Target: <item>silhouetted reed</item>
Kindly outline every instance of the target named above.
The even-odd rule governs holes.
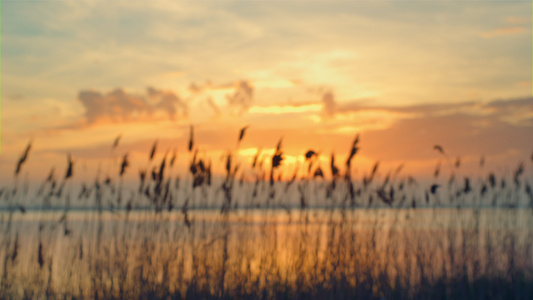
[[[31,149],[31,141],[16,162],[14,188],[0,188],[0,200],[7,204],[5,212],[0,212],[0,265],[1,269],[0,294],[3,298],[41,298],[168,299],[434,299],[531,299],[533,295],[533,218],[533,191],[526,170],[529,166],[521,162],[511,174],[489,172],[478,178],[461,174],[465,162],[458,155],[453,166],[440,144],[433,147],[450,164],[450,178],[441,180],[440,159],[429,183],[420,182],[408,174],[403,175],[403,163],[388,171],[379,160],[358,179],[352,171],[359,145],[359,134],[355,137],[346,155],[344,170],[339,169],[334,152],[329,156],[329,171],[321,167],[320,152],[310,148],[300,156],[304,162],[288,169],[283,163],[285,158],[281,138],[268,158],[259,149],[247,164],[237,153],[250,128],[246,125],[238,132],[236,148],[225,151],[221,159],[223,174],[213,174],[213,162],[194,141],[194,128],[190,125],[187,149],[189,154],[186,173],[178,176],[173,168],[179,159],[176,145],[158,154],[158,140],[149,148],[145,166],[139,169],[138,186],[132,189],[123,181],[131,166],[130,156],[124,152],[102,175],[100,168],[92,184],[83,181],[77,188],[71,180],[76,174],[77,159],[68,154],[65,175],[58,179],[53,167],[31,200],[42,200],[41,206],[25,207],[24,194],[18,193],[17,180]],[[74,199],[87,205],[85,210],[71,210],[71,195],[78,195]],[[115,151],[123,137],[119,134],[110,147]],[[482,157],[478,167],[483,168],[486,159]]]

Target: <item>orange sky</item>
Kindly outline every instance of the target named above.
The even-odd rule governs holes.
[[[152,143],[159,139],[159,160],[166,151],[178,150],[178,167],[183,171],[188,159],[186,150],[189,126],[194,125],[196,142],[201,154],[210,157],[220,169],[224,150],[235,149],[239,128],[250,126],[240,147],[243,163],[250,160],[258,147],[268,154],[282,137],[287,172],[291,172],[296,161],[302,162],[306,150],[313,149],[321,153],[323,168],[327,169],[329,156],[334,151],[341,165],[356,134],[362,136],[355,168],[361,177],[375,161],[381,161],[383,174],[404,162],[406,174],[430,175],[440,157],[432,146],[441,144],[453,161],[459,155],[466,170],[477,170],[480,156],[485,156],[488,168],[505,170],[530,157],[533,150],[533,101],[531,95],[531,2],[425,3],[414,1],[280,3],[276,2],[202,1],[198,3],[171,2],[68,2],[56,1],[3,3],[2,34],[1,129],[0,180],[11,181],[17,158],[31,139],[33,147],[23,175],[43,179],[53,165],[60,171],[65,167],[67,152],[73,155],[79,177],[93,177],[100,163],[105,173],[110,156],[118,157],[128,152],[133,164],[127,175],[136,178],[139,167],[144,166]],[[112,141],[121,133],[122,138],[116,151],[111,155]]]

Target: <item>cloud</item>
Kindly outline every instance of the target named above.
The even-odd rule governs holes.
[[[322,94],[321,96],[322,112],[324,116],[329,117],[334,117],[335,115],[356,112],[367,109],[374,110],[376,109],[381,110],[381,107],[376,107],[364,106],[362,102],[368,102],[374,100],[369,98],[363,98],[347,101],[343,101],[342,103],[338,103],[332,91],[328,90],[320,89],[317,91]]]
[[[457,110],[442,114],[438,112],[441,106],[433,106],[420,107],[416,110],[421,113],[419,117],[400,119],[387,129],[369,131],[363,136],[370,141],[367,147],[368,153],[387,159],[426,159],[434,157],[431,145],[442,144],[450,155],[468,155],[478,157],[482,155],[507,155],[511,150],[517,152],[517,159],[524,159],[533,145],[528,137],[533,131],[533,108],[520,100],[510,100],[502,102],[495,101],[487,104],[477,106],[479,113]],[[520,110],[529,111],[521,117],[517,115]],[[522,118],[522,122],[515,122],[517,117]]]
[[[319,102],[315,102],[323,107],[316,113],[317,127],[313,130],[314,134],[348,136],[361,131],[367,142],[365,148],[370,155],[387,160],[406,160],[427,159],[434,157],[431,148],[437,142],[450,148],[451,152],[463,155],[506,155],[510,151],[514,153],[514,159],[521,159],[533,145],[528,137],[533,131],[533,97],[498,99],[490,101],[474,101],[458,103],[444,103],[402,106],[380,105],[370,99],[356,99],[349,101],[337,101],[332,92],[323,91]],[[337,142],[332,143],[336,145],[341,145]]]
[[[323,112],[326,116],[333,116],[335,113],[337,108],[333,94],[330,90],[322,96]]]
[[[238,109],[240,114],[247,111],[250,107],[253,101],[254,87],[247,81],[242,80],[235,84],[235,89],[233,94],[226,94],[226,99],[229,107],[234,107]]]
[[[311,113],[318,112],[322,109],[322,105],[315,103],[306,104],[305,102],[300,104],[288,104],[280,105],[258,106],[254,106],[250,108],[249,113],[254,114],[279,115],[286,114],[307,114]]]
[[[169,115],[170,119],[175,120],[175,119],[180,110],[183,117],[188,117],[188,108],[186,104],[176,95],[172,92],[168,91],[157,90],[153,88],[149,87],[148,89],[148,93],[152,100],[158,102],[154,106],[156,110],[161,110],[166,111]]]
[[[187,106],[178,96],[171,92],[159,90],[149,87],[147,90],[147,95],[132,95],[119,88],[112,91],[106,94],[94,91],[81,91],[77,97],[84,107],[86,121],[90,124],[103,120],[115,122],[120,122],[148,118],[152,117],[155,114],[162,112],[167,114],[169,119],[174,120],[181,114],[182,117],[187,117]]]
[[[330,117],[335,117],[342,120],[345,116],[357,113],[379,111],[390,113],[398,113],[408,115],[410,118],[424,116],[439,116],[455,114],[461,114],[475,116],[490,116],[499,120],[504,121],[514,117],[514,123],[533,121],[533,97],[498,99],[486,102],[478,101],[472,101],[457,103],[446,103],[426,104],[403,106],[373,105],[377,99],[367,98],[361,98],[337,102],[332,91],[322,90],[321,101],[323,115]]]
[[[188,86],[188,90],[191,94],[195,94],[202,93],[204,89],[204,87],[193,82]]]
[[[491,38],[501,36],[506,36],[520,34],[526,32],[526,28],[522,27],[504,27],[506,28],[501,28],[497,29],[487,32],[482,33],[481,36],[484,38]]]
[[[520,81],[515,83],[515,86],[524,87],[530,87],[532,86],[532,82],[530,81]]]
[[[214,101],[212,97],[208,97],[206,101],[207,101],[208,105],[212,108],[215,113],[216,116],[219,116],[221,113],[220,109],[216,103]]]
[[[228,81],[220,83],[214,83],[209,80],[202,82],[192,82],[187,87],[187,91],[190,95],[190,99],[200,99],[200,103],[206,104],[214,112],[216,117],[219,117],[227,113],[236,113],[237,115],[241,115],[249,110],[253,105],[254,95],[256,88],[255,84],[248,80]]]
[[[531,23],[530,19],[521,17],[510,16],[505,19],[506,23],[513,24],[526,24]]]
[[[504,99],[499,99],[489,102],[483,106],[490,108],[496,108],[500,111],[502,110],[506,111],[517,110],[521,110],[525,109],[528,110],[533,111],[533,97],[524,97],[526,98]]]

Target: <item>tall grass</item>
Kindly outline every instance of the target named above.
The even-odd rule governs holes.
[[[272,156],[266,159],[258,152],[250,164],[236,154],[246,133],[247,126],[239,132],[235,149],[226,151],[224,158],[224,176],[212,176],[212,161],[196,148],[192,126],[188,146],[188,170],[183,179],[174,174],[176,151],[168,149],[158,162],[158,144],[156,140],[147,155],[146,166],[139,170],[139,186],[131,190],[122,183],[124,174],[131,171],[129,154],[115,155],[121,136],[113,141],[111,156],[122,158],[107,167],[115,176],[97,174],[92,184],[84,183],[78,188],[69,180],[76,174],[76,160],[68,155],[65,175],[59,178],[53,168],[33,196],[17,178],[31,154],[31,141],[16,164],[13,185],[0,188],[0,200],[4,209],[0,214],[0,294],[1,298],[199,299],[533,299],[533,198],[530,179],[525,177],[526,164],[522,163],[509,175],[490,173],[481,178],[459,177],[460,157],[453,164],[441,145],[435,145],[436,152],[450,169],[450,178],[441,179],[439,162],[432,182],[427,185],[401,173],[403,165],[379,179],[379,161],[360,180],[351,173],[359,147],[359,135],[351,144],[343,167],[339,167],[338,156],[330,154],[329,175],[320,164],[320,153],[311,149],[302,154],[306,163],[293,169],[284,170],[283,140],[279,141]],[[25,196],[41,202],[39,209],[27,209],[22,203]],[[93,209],[71,210],[72,199],[86,203]]]

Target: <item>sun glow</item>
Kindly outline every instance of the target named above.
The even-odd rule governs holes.
[[[255,106],[249,109],[249,113],[256,114],[271,114],[278,115],[282,114],[307,113],[315,113],[320,112],[322,108],[322,104],[307,104],[305,105],[285,105],[263,106]]]

